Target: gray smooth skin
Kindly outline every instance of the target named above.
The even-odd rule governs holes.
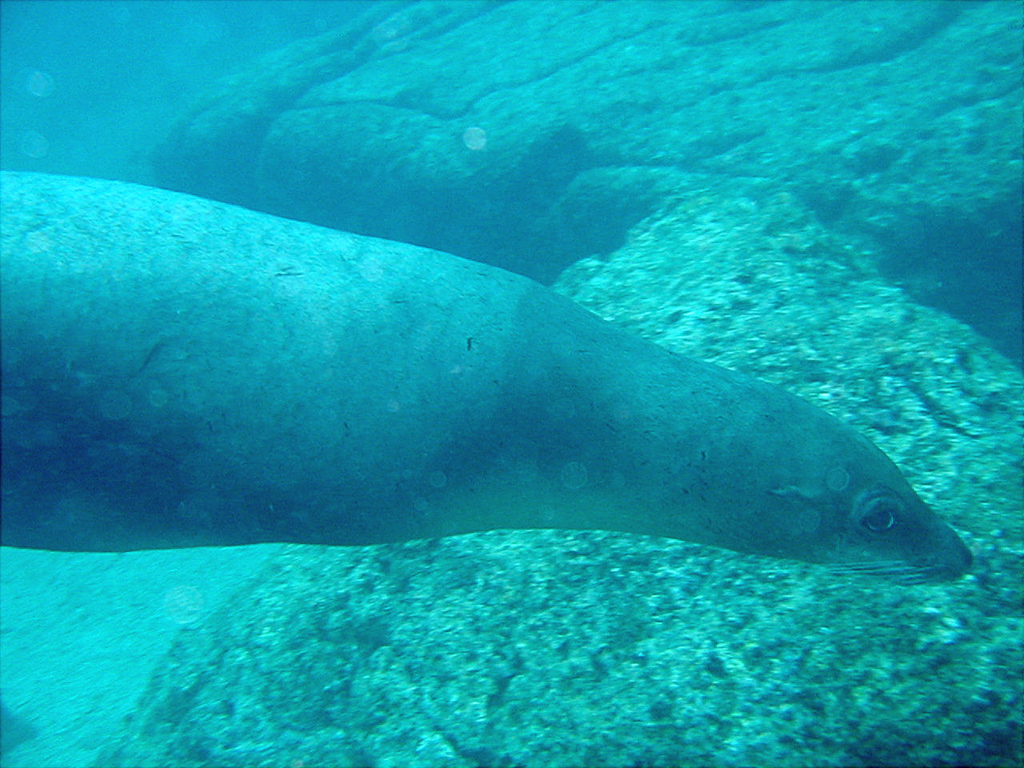
[[[120,550],[277,541],[362,544],[449,535],[495,528],[609,529],[695,541],[747,552],[927,577],[954,577],[967,569],[971,556],[957,536],[917,497],[894,465],[869,441],[819,409],[770,384],[674,354],[616,328],[534,282],[494,268],[411,246],[335,232],[173,193],[114,182],[10,173],[2,175],[3,544],[66,550]]]

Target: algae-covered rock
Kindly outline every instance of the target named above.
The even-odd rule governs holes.
[[[954,311],[1018,358],[1022,90],[1021,15],[1018,3],[882,2],[602,2],[595,0],[499,3],[453,1],[381,4],[349,26],[293,45],[226,81],[211,84],[210,94],[182,119],[155,155],[157,178],[165,186],[335,228],[420,244],[512,269],[548,282],[574,260],[619,248],[628,229],[695,175],[709,180],[757,178],[797,194],[828,226],[868,237],[880,247],[879,259],[929,303]]]
[[[103,766],[443,765],[456,766],[708,765],[739,766],[1010,764],[1019,758],[1020,657],[1017,606],[996,600],[990,587],[973,578],[942,588],[908,587],[867,579],[833,579],[805,565],[782,566],[678,543],[599,533],[495,532],[399,546],[327,551],[296,549],[276,563],[206,626],[186,632],[159,671],[119,751],[100,760]]]

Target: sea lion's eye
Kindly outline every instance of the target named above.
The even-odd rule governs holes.
[[[874,534],[882,534],[893,527],[903,510],[903,503],[897,495],[883,485],[877,485],[861,495],[853,508],[858,522]]]
[[[879,488],[868,492],[857,502],[857,511],[860,524],[869,530],[876,533],[884,532],[893,528],[902,509],[902,502],[887,489]]]
[[[885,505],[861,519],[862,524],[870,530],[876,532],[887,530],[895,524],[895,514],[892,505]]]

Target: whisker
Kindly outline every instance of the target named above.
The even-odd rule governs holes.
[[[830,572],[840,575],[852,574],[887,577],[892,578],[901,583],[910,585],[919,584],[941,579],[944,572],[940,566],[921,566],[898,560],[889,561],[874,561],[843,563],[828,565]]]
[[[905,561],[897,560],[891,561],[873,561],[842,563],[829,565],[830,570],[837,572],[878,573],[890,574],[908,571],[916,569],[911,566]]]

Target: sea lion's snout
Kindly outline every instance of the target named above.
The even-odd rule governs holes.
[[[843,559],[835,568],[840,571],[867,573],[894,577],[906,583],[915,583],[952,580],[961,576],[970,568],[973,558],[970,551],[954,530],[947,525],[906,486],[901,493],[884,484],[875,484],[855,497],[846,542],[848,546],[841,549]]]
[[[953,530],[941,522],[936,538],[935,556],[930,561],[926,561],[923,567],[927,569],[934,580],[952,580],[961,576],[969,570],[973,561],[973,557],[967,546]]]
[[[968,571],[974,558],[967,546],[954,530],[938,517],[934,511],[915,496],[910,511],[908,526],[912,532],[917,528],[916,534],[911,540],[907,558],[911,565],[920,571],[917,580],[928,581],[947,581],[956,579]]]

